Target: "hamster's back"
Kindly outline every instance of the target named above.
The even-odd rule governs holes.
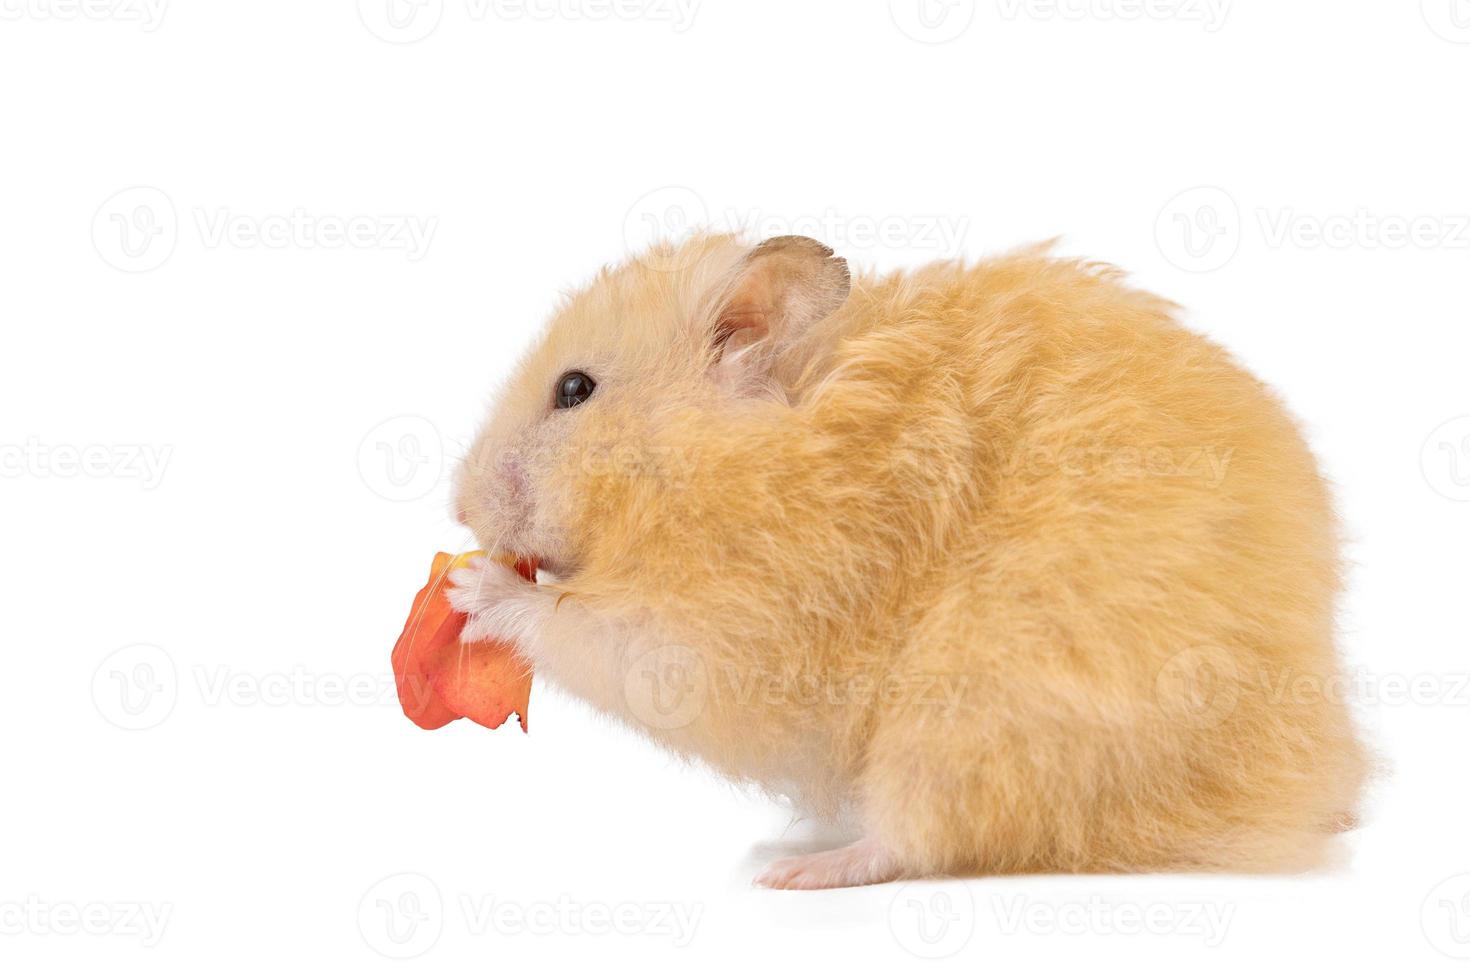
[[[881,826],[934,869],[965,867],[966,855],[985,854],[991,868],[1293,867],[1313,861],[1323,835],[1354,807],[1365,764],[1337,679],[1333,619],[1338,580],[1337,534],[1328,492],[1296,425],[1271,393],[1218,347],[1177,324],[1170,304],[1127,287],[1106,267],[1053,259],[1034,250],[970,268],[948,263],[860,286],[829,329],[842,338],[809,395],[812,416],[835,432],[861,433],[899,479],[917,559],[927,566],[898,605],[912,612],[897,669],[909,674],[965,678],[963,705],[944,716],[916,704],[884,711],[873,732],[861,793]],[[946,786],[935,811],[917,821],[902,811],[915,792],[915,756],[939,756]]]

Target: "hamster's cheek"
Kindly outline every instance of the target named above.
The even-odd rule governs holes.
[[[574,526],[578,509],[573,505],[578,495],[576,487],[570,483],[552,480],[547,491],[537,494],[534,508],[524,530],[525,552],[536,555],[546,569],[558,575],[564,575],[575,564],[578,536]]]

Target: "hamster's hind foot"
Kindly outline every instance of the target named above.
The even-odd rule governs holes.
[[[780,859],[769,864],[753,881],[757,886],[787,890],[810,890],[849,887],[887,882],[902,876],[902,870],[896,857],[873,838],[865,838],[849,845],[830,850]]]

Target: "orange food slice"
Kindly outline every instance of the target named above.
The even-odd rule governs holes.
[[[476,550],[456,555],[436,553],[428,583],[417,593],[406,624],[391,654],[399,700],[407,717],[422,728],[434,730],[462,716],[493,730],[503,724],[513,711],[519,718],[522,731],[527,731],[531,669],[510,643],[492,639],[466,644],[459,639],[468,616],[453,609],[444,592],[449,586],[449,573],[486,554]],[[525,578],[534,582],[536,562],[507,555],[492,559],[513,567]]]

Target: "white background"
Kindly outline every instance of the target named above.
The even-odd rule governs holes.
[[[1469,194],[1470,5],[1463,0],[1377,2],[925,0],[808,3],[531,0],[531,5],[431,0],[394,23],[380,0],[355,3],[0,0],[0,307],[6,372],[0,388],[0,577],[7,667],[0,703],[8,791],[0,809],[0,968],[9,976],[179,977],[339,971],[359,977],[742,973],[1232,976],[1251,971],[1453,976],[1470,956],[1470,876],[1465,556],[1470,545]],[[746,885],[765,858],[803,846],[780,809],[670,762],[639,740],[538,687],[531,736],[459,723],[428,734],[401,716],[387,655],[433,552],[470,544],[447,514],[447,474],[508,368],[563,291],[663,229],[694,223],[823,237],[856,263],[880,270],[1064,236],[1060,250],[1121,264],[1285,394],[1335,479],[1354,564],[1341,632],[1365,726],[1394,773],[1378,783],[1340,871],[1304,877],[1011,878],[778,895]]]

